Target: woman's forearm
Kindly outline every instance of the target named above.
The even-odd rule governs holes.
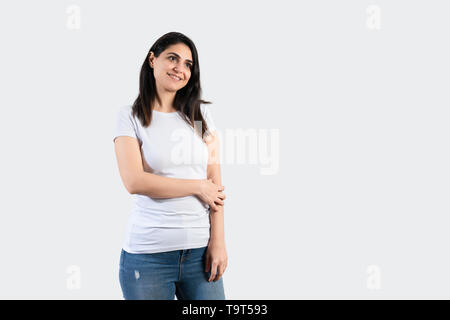
[[[210,209],[210,241],[224,243],[225,241],[224,228],[224,210],[222,205],[218,205],[218,210]]]
[[[218,205],[216,210],[210,207],[210,241],[223,244],[225,243],[224,226],[224,205]],[[212,182],[222,186],[222,184],[220,164],[216,163],[209,163],[208,166],[208,179],[212,179]]]
[[[201,180],[191,179],[182,179],[165,177],[143,171],[135,180],[133,186],[133,190],[132,194],[136,194],[145,195],[154,198],[172,198],[197,195],[199,190]]]

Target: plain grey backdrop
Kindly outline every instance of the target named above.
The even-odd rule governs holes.
[[[132,103],[137,96],[140,67],[151,45],[162,35],[173,30],[183,33],[192,39],[198,48],[203,98],[213,102],[210,112],[225,141],[227,132],[258,132],[257,162],[222,163],[222,181],[226,189],[225,222],[228,267],[223,277],[227,299],[398,298],[450,298],[449,255],[449,117],[449,5],[447,1],[316,1],[2,1],[0,7],[1,58],[0,63],[1,106],[0,299],[122,299],[118,278],[120,250],[133,199],[123,186],[118,171],[112,139],[118,107]],[[262,144],[263,131],[278,132],[268,149],[279,166],[269,174],[261,174],[267,165]],[[251,139],[242,148],[250,153]],[[224,150],[224,156],[233,152],[232,147]]]

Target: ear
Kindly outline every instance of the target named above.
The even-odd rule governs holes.
[[[153,63],[154,57],[153,52],[150,52],[148,60],[150,67],[153,68]]]

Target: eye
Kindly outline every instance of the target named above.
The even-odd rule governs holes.
[[[176,60],[178,59],[177,57],[173,56],[169,56],[168,59],[172,61],[173,61],[172,58]],[[192,64],[190,63],[186,63],[186,67],[187,65],[189,69],[192,69]]]

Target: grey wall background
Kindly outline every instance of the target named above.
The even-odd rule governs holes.
[[[222,180],[226,188],[225,229],[229,261],[224,277],[226,299],[393,298],[450,298],[450,285],[448,248],[449,200],[449,45],[449,6],[447,1],[182,1],[1,1],[0,8],[1,57],[0,62],[1,215],[0,228],[1,257],[0,298],[121,299],[118,271],[120,249],[133,199],[122,186],[115,159],[112,137],[118,107],[133,102],[138,92],[139,67],[156,38],[171,30],[184,33],[196,43],[200,58],[203,98],[214,102],[211,112],[226,142],[226,130],[278,130],[279,136],[271,145],[270,156],[280,162],[273,174],[262,174],[260,169],[268,166],[258,152],[256,162],[222,163]],[[243,153],[250,152],[251,142],[246,143]]]

